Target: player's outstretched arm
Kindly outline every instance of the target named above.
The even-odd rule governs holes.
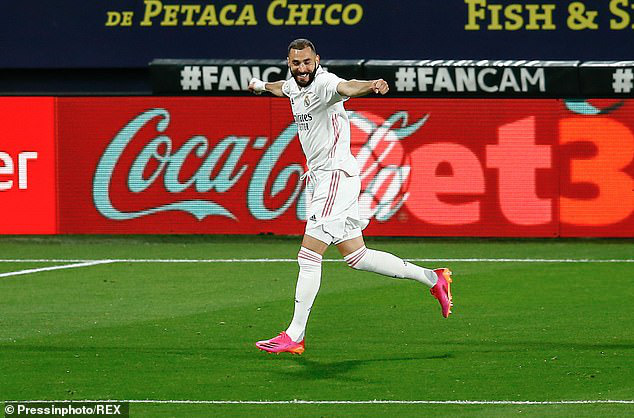
[[[265,91],[267,91],[279,97],[284,97],[282,90],[283,80],[274,82],[265,82],[256,78],[252,78],[247,88],[255,94],[260,94]]]
[[[389,91],[389,87],[386,81],[382,79],[364,81],[352,79],[353,80],[343,81],[338,84],[337,89],[338,93],[343,96],[352,97],[357,97],[372,93],[384,95]]]

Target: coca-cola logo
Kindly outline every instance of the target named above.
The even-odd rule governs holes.
[[[168,109],[158,108],[143,112],[128,122],[110,141],[100,158],[94,174],[92,192],[95,209],[107,219],[123,221],[168,211],[182,211],[202,220],[210,215],[238,219],[221,199],[211,200],[207,192],[212,191],[223,196],[231,192],[239,181],[248,181],[246,201],[249,212],[256,220],[275,220],[295,204],[297,219],[306,220],[306,194],[302,193],[303,182],[299,179],[305,167],[298,162],[289,163],[280,170],[274,170],[280,163],[289,160],[283,157],[289,145],[297,135],[297,125],[291,122],[272,142],[263,137],[226,136],[212,145],[213,141],[202,135],[192,136],[176,149],[174,139],[166,135],[171,119]],[[361,169],[362,191],[360,201],[362,216],[384,221],[389,219],[401,208],[408,197],[407,186],[411,170],[409,159],[400,141],[417,132],[426,122],[428,114],[408,125],[408,113],[404,111],[396,112],[385,120],[371,113],[350,111],[352,152],[357,156]],[[126,190],[140,198],[144,192],[161,181],[170,201],[139,210],[126,210],[113,204],[111,188],[114,175],[119,166],[126,170]],[[155,134],[132,159],[132,163],[124,166],[119,164],[123,154],[141,130],[155,126]],[[265,149],[249,178],[247,174],[251,168],[242,160],[249,144],[256,149]],[[183,168],[189,163],[187,172],[192,172],[192,160],[200,162],[187,179],[182,178]],[[278,195],[286,196],[285,200],[271,208],[269,198]],[[182,199],[183,192],[194,190],[202,198]]]
[[[408,187],[412,167],[410,159],[401,142],[415,133],[425,124],[430,115],[425,115],[414,123],[408,124],[409,114],[405,111],[396,112],[385,120],[369,112],[354,112],[348,112],[351,123],[351,148],[360,166],[360,174],[362,185],[362,190],[359,200],[361,217],[365,219],[374,218],[381,221],[387,221],[401,208],[409,196]]]

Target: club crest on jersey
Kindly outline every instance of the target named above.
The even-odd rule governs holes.
[[[304,98],[304,105],[305,107],[309,107],[310,105],[310,99],[308,95],[305,95]]]

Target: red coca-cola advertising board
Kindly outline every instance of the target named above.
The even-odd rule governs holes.
[[[367,235],[446,236],[634,236],[634,101],[580,101],[512,99],[410,99],[366,98],[347,101],[352,130],[352,150],[360,163],[363,193],[360,198],[362,214],[371,219]],[[306,168],[288,100],[267,97],[237,98],[138,98],[61,98],[57,100],[57,174],[60,233],[252,233],[302,234],[306,215],[306,198],[300,177]]]

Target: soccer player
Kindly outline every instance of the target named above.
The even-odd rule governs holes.
[[[390,253],[366,248],[361,231],[369,222],[360,218],[358,200],[360,192],[359,166],[350,150],[350,124],[343,102],[349,98],[361,96],[371,93],[385,95],[389,89],[388,84],[382,79],[366,81],[354,80],[345,80],[325,70],[319,65],[320,59],[312,42],[306,39],[298,39],[291,42],[288,48],[287,62],[293,77],[286,81],[264,82],[255,78],[251,80],[248,89],[257,94],[267,91],[276,96],[289,98],[302,148],[307,160],[308,169],[304,176],[309,192],[308,219],[298,256],[299,272],[296,287],[294,313],[290,326],[276,337],[255,343],[257,348],[272,353],[289,352],[295,354],[303,354],[305,331],[310,311],[320,286],[322,255],[331,243],[336,246],[349,266],[354,269],[369,271],[391,277],[415,280],[430,288],[431,294],[440,302],[442,315],[446,318],[451,313],[452,299],[450,288],[451,272],[448,268],[427,269],[405,261]]]

